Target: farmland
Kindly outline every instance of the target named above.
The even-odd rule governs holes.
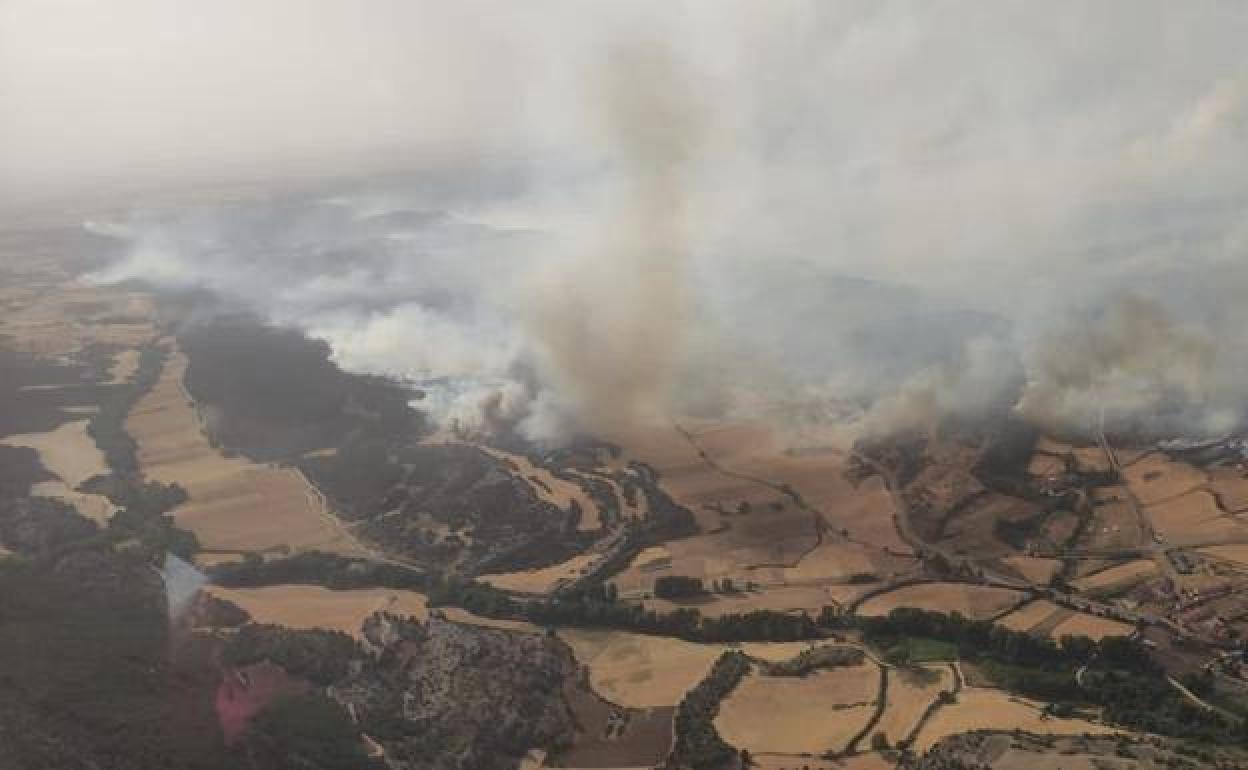
[[[200,417],[181,384],[186,368],[185,356],[174,352],[153,389],[140,400],[126,421],[126,429],[137,442],[140,467],[149,479],[182,485],[191,499],[173,513],[178,525],[195,533],[204,549],[231,552],[257,552],[277,548],[308,548],[347,553],[360,551],[328,514],[323,498],[297,471],[258,464],[240,457],[228,457],[211,445],[201,426]]]
[[[873,664],[867,664],[815,672],[804,677],[772,677],[756,674],[749,675],[721,705],[716,727],[729,743],[747,749],[752,753],[816,754],[841,751],[852,737],[864,728],[874,712],[879,693],[879,668]]]
[[[941,583],[935,582],[906,586],[868,599],[859,608],[859,614],[871,616],[885,615],[893,609],[900,607],[915,607],[943,612],[958,612],[968,618],[983,619],[997,615],[1022,600],[1022,595],[1018,592],[1008,589],[962,583]]]
[[[1017,729],[1042,735],[1113,734],[1114,730],[1108,726],[1082,719],[1057,717],[1046,715],[1041,704],[997,690],[965,687],[956,697],[956,703],[940,707],[921,729],[915,739],[915,749],[925,751],[942,738],[971,730],[1008,730]]]

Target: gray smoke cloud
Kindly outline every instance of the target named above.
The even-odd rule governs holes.
[[[792,1],[595,4],[549,0],[523,4],[224,0],[209,5],[147,0],[26,2],[0,3],[0,205],[15,211],[58,196],[103,190],[114,213],[94,223],[128,241],[130,257],[97,276],[203,286],[329,341],[343,366],[429,381],[431,409],[470,432],[509,425],[546,440],[686,412],[772,418],[800,430],[813,420],[883,431],[1011,401],[1031,420],[1076,430],[1104,410],[1112,425],[1159,434],[1217,432],[1242,421],[1248,276],[1248,76],[1240,52],[1248,33],[1248,7],[1138,2],[1023,4],[912,4]],[[122,206],[116,193],[140,182],[166,186],[165,205]]]
[[[687,229],[690,177],[704,122],[684,69],[665,46],[633,44],[608,51],[590,100],[600,99],[602,128],[618,171],[619,189],[608,217],[570,259],[548,268],[527,315],[529,332],[567,410],[563,416],[573,430],[614,434],[629,426],[670,419],[669,398],[676,366],[685,344],[693,296],[687,287],[691,242]]]

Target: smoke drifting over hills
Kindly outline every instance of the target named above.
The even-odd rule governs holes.
[[[242,178],[268,180],[270,193],[161,209],[147,205],[96,222],[128,242],[131,256],[98,276],[200,286],[329,340],[343,365],[431,380],[431,407],[457,423],[486,430],[505,424],[545,440],[688,412],[854,416],[859,428],[884,431],[1016,402],[1019,413],[1050,426],[1083,431],[1103,414],[1112,428],[1162,435],[1219,433],[1244,423],[1248,389],[1242,296],[1248,288],[1248,75],[1239,52],[1248,32],[1248,10],[1231,4],[1124,3],[986,4],[776,3],[485,4],[292,2],[196,4],[194,24],[167,9],[184,4],[123,0],[109,4],[12,2],[0,8],[0,199],[17,208],[66,189]],[[70,103],[84,82],[99,84],[98,97]]]

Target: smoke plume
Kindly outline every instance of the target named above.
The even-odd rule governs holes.
[[[593,229],[592,236],[571,259],[552,266],[539,284],[526,320],[542,363],[568,411],[563,416],[574,430],[611,434],[638,422],[653,422],[666,418],[675,365],[683,347],[693,298],[687,286],[691,244],[687,233],[690,178],[703,118],[679,63],[666,48],[636,44],[611,51],[589,100],[601,100],[601,115],[597,115],[620,185],[606,220]]]

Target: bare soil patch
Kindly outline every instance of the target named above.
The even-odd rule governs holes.
[[[1008,589],[973,584],[936,582],[906,586],[868,599],[857,609],[860,614],[870,616],[885,615],[897,607],[915,607],[948,613],[956,611],[971,619],[987,619],[1018,603],[1024,597],[1021,592]]]
[[[714,724],[726,741],[735,746],[748,749],[752,754],[771,753],[818,753],[843,750],[849,740],[865,726],[873,714],[879,693],[879,669],[875,664],[867,663],[859,666],[819,671],[803,677],[769,677],[755,673],[746,677],[721,705]]]
[[[426,596],[417,592],[382,589],[331,590],[320,586],[304,585],[281,585],[235,589],[213,586],[203,589],[212,595],[232,602],[248,612],[256,622],[275,624],[297,629],[324,629],[340,631],[359,637],[363,621],[376,612],[382,611],[424,619],[427,615]]]
[[[952,691],[954,687],[953,673],[948,666],[896,668],[890,671],[887,692],[887,705],[873,732],[882,732],[892,744],[908,737],[917,725],[918,721],[942,690]]]
[[[190,500],[172,513],[178,525],[195,532],[202,546],[210,550],[245,551],[284,547],[359,554],[361,549],[339,528],[318,491],[295,470],[254,463],[241,457],[226,457],[210,444],[200,425],[198,415],[181,384],[187,363],[184,355],[173,353],[155,387],[139,401],[126,421],[126,431],[137,441],[140,466],[146,477],[166,483],[178,483],[187,490]]]
[[[564,562],[546,568],[509,573],[487,574],[480,575],[477,579],[501,589],[532,594],[546,594],[558,587],[562,582],[574,580],[582,575],[599,558],[597,554],[589,553],[578,555]]]
[[[1039,734],[1067,735],[1090,734],[1109,734],[1118,732],[1107,726],[1077,718],[1069,719],[1043,716],[1043,705],[998,690],[974,688],[965,688],[958,694],[956,703],[940,707],[926,723],[916,738],[914,749],[922,753],[944,737],[978,729],[1010,730],[1017,729]]]
[[[1162,453],[1151,453],[1124,469],[1125,480],[1142,504],[1149,505],[1177,497],[1205,485],[1209,481],[1204,473],[1190,464],[1172,459]]]

